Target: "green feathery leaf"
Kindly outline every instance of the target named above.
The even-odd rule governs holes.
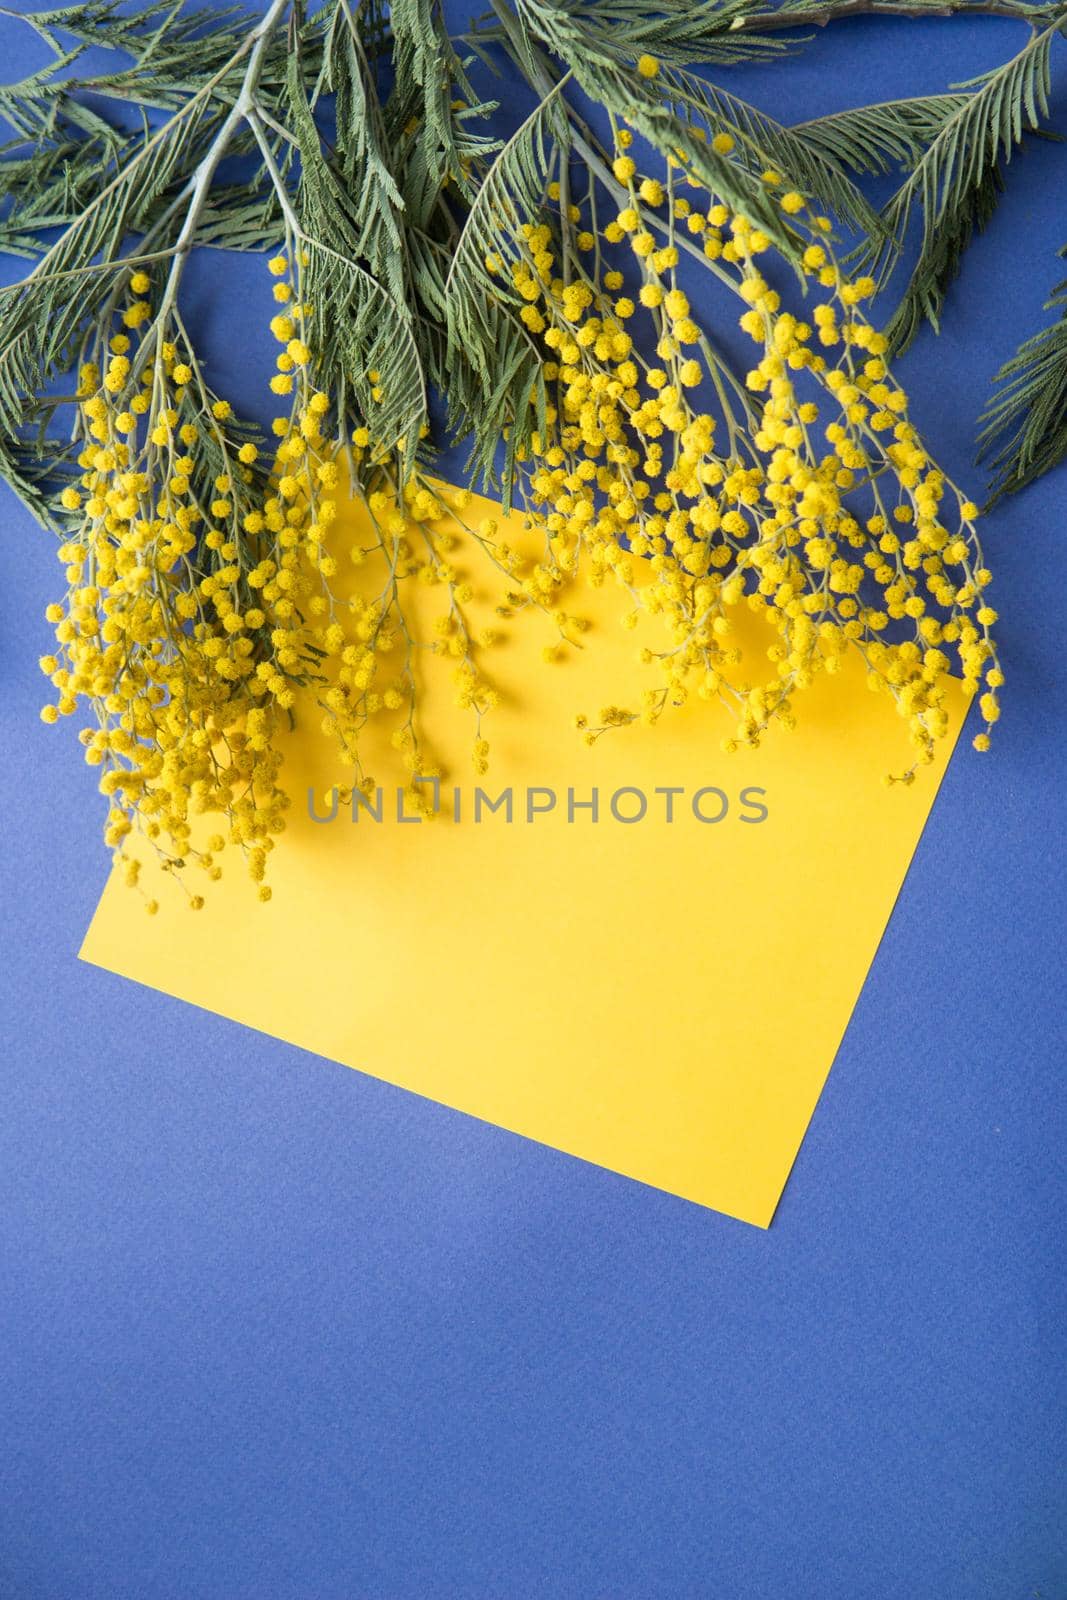
[[[68,370],[77,358],[77,335],[84,324],[111,297],[128,267],[123,251],[131,235],[171,222],[163,248],[173,245],[179,232],[180,214],[176,203],[159,215],[159,200],[176,188],[180,193],[217,130],[219,111],[202,98],[171,119],[144,144],[50,248],[27,278],[0,292],[0,474],[6,471],[5,451],[24,426],[26,410],[56,373]]]
[[[884,330],[894,351],[905,351],[910,345],[926,321],[939,333],[941,315],[948,288],[961,269],[962,258],[974,235],[984,229],[994,214],[1004,187],[1002,175],[997,166],[990,166],[976,184],[944,211],[938,231],[925,250],[921,269],[913,274]]]
[[[504,421],[510,428],[508,463],[535,426],[543,426],[544,400],[541,353],[515,313],[523,301],[511,284],[510,266],[524,256],[523,225],[541,218],[552,161],[569,159],[570,133],[561,93],[567,80],[561,79],[549,92],[502,148],[485,175],[454,250],[444,290],[449,358],[456,371],[472,373],[471,381],[450,397],[454,417],[475,435],[475,452],[484,477],[492,473],[493,452]],[[503,476],[506,490],[511,484],[510,463]]]
[[[666,65],[687,66],[702,64],[727,65],[756,61],[794,50],[802,40],[786,40],[761,30],[762,19],[775,15],[758,0],[667,0],[651,8],[641,0],[589,0],[584,4],[567,5],[567,17],[578,33],[593,32],[613,38],[618,58],[629,61],[648,53]],[[506,29],[482,24],[468,39],[476,49],[490,42],[504,42]]]
[[[679,70],[667,70],[663,75],[673,102],[692,107],[711,130],[729,132],[735,139],[739,159],[745,163],[753,180],[758,183],[764,170],[774,169],[784,181],[785,187],[800,190],[872,239],[878,237],[883,227],[880,217],[834,157],[794,128],[785,127],[743,100],[693,74]]]
[[[402,268],[394,267],[389,274],[394,293],[365,265],[367,248],[377,248],[376,236],[360,217],[340,178],[327,162],[303,81],[298,51],[291,54],[289,68],[289,100],[301,156],[298,244],[307,258],[304,268],[307,298],[311,301],[314,347],[322,365],[326,388],[346,386],[357,397],[364,419],[372,419],[375,441],[391,447],[404,438],[407,463],[413,467],[418,440],[428,417],[425,378],[411,311],[403,296]]]
[[[998,192],[991,176],[1022,142],[1024,131],[1036,130],[1049,108],[1049,57],[1056,26],[1036,34],[1006,65],[957,87],[970,93],[950,114],[882,213],[887,233],[864,252],[864,258],[884,281],[902,254],[910,223],[917,208],[922,214],[920,253],[908,281],[895,329],[899,349],[915,331],[923,315],[937,320],[947,285],[979,218],[988,221]]]
[[[842,168],[861,174],[884,174],[916,164],[951,117],[963,110],[970,98],[965,92],[950,93],[896,100],[841,111],[792,125],[792,131],[802,139],[806,148],[818,151]]]
[[[572,72],[584,93],[630,123],[664,158],[678,159],[703,182],[712,194],[761,228],[789,260],[798,259],[798,242],[774,201],[771,190],[746,163],[714,150],[710,136],[719,131],[719,105],[699,92],[705,87],[699,78],[666,70],[653,79],[642,76],[618,37],[595,21],[595,13],[574,13],[553,0],[516,0],[517,12],[528,27]]]
[[[1056,286],[1044,309],[1057,312],[1057,320],[1027,340],[996,375],[994,395],[982,418],[981,459],[991,459],[993,478],[993,501],[1032,482],[1067,457],[1067,279]],[[1067,245],[1059,253],[1067,255]]]
[[[386,131],[362,41],[346,0],[338,0],[327,36],[318,89],[335,95],[336,150],[331,164],[323,159],[318,131],[310,111],[296,55],[292,59],[290,101],[296,115],[302,158],[310,165],[304,179],[322,205],[339,207],[353,258],[365,262],[371,273],[382,278],[393,297],[404,296],[402,199],[388,161]]]
[[[451,176],[464,190],[468,190],[465,166],[469,154],[457,97],[471,106],[478,98],[455,51],[445,25],[438,0],[391,0],[389,14],[398,97],[402,99],[410,85],[412,106],[418,117],[417,141],[426,170],[437,184]]]

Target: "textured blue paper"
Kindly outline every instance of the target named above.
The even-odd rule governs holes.
[[[1048,619],[1067,570],[1067,470],[997,512],[987,531],[1010,681],[994,756],[955,759],[771,1231],[766,1235],[317,1059],[78,963],[74,957],[104,877],[92,780],[70,738],[39,726],[36,658],[50,643],[41,613],[56,580],[52,547],[8,496],[0,545],[0,804],[4,906],[0,1141],[0,1595],[5,1600],[509,1600],[536,1596],[660,1600],[1062,1600],[1067,1593],[1063,1216],[1067,1039],[1063,1006],[1067,696],[1064,625]],[[1057,272],[1067,151],[1037,144],[1021,159],[993,228],[972,250],[941,341],[923,334],[903,368],[919,418],[952,471],[966,478],[975,414],[995,367],[1033,327]],[[856,20],[819,37],[787,71],[733,72],[730,84],[788,120],[894,93],[934,90],[1000,59],[1018,31],[1006,22]],[[238,398],[262,394],[263,267],[216,258],[194,267],[191,315],[226,329],[213,372]],[[41,61],[27,29],[0,22],[6,77]],[[1066,50],[1059,51],[1056,96],[1064,104]]]

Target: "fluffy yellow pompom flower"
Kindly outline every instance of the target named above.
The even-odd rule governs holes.
[[[216,881],[223,838],[267,901],[264,877],[290,801],[281,787],[280,735],[293,715],[322,726],[348,779],[325,797],[346,806],[366,794],[364,729],[374,718],[407,777],[412,812],[429,769],[420,744],[405,596],[416,586],[442,601],[415,644],[445,659],[459,704],[474,715],[474,770],[483,773],[490,749],[480,723],[498,701],[481,661],[502,632],[468,616],[482,553],[498,575],[496,618],[537,607],[552,625],[545,658],[562,662],[584,628],[566,609],[585,581],[619,587],[621,626],[661,629],[638,653],[652,678],[633,706],[606,706],[584,738],[658,718],[694,695],[721,702],[733,719],[724,749],[754,749],[771,727],[793,728],[801,692],[859,650],[872,686],[891,699],[904,724],[908,784],[948,730],[948,674],[957,671],[985,718],[975,747],[987,749],[1003,683],[984,588],[991,581],[971,521],[976,509],[929,457],[885,360],[886,344],[861,311],[872,284],[843,277],[829,236],[798,192],[774,190],[796,233],[820,303],[789,309],[755,263],[770,238],[704,190],[699,213],[673,193],[682,155],[654,175],[640,170],[620,129],[613,175],[625,204],[610,222],[560,184],[493,263],[540,364],[540,412],[513,416],[518,493],[537,539],[538,558],[524,565],[493,518],[465,527],[466,499],[449,500],[459,524],[441,524],[441,494],[418,477],[395,470],[404,444],[380,435],[390,399],[376,370],[365,374],[377,404],[369,418],[332,391],[285,254],[272,257],[277,363],[271,459],[231,424],[230,406],[207,393],[182,331],[120,333],[118,309],[108,355],[79,372],[80,478],[63,490],[65,603],[48,608],[57,644],[41,665],[55,693],[40,715],[55,723],[86,703],[93,713],[82,744],[108,802],[105,836],[133,889],[143,893],[130,853],[142,838],[183,882],[190,871]],[[675,278],[680,249],[715,261],[755,349],[745,381],[752,415],[741,424],[720,404],[723,372]],[[769,627],[765,667],[740,684],[735,608],[745,606]],[[354,470],[370,517],[366,533],[337,543],[347,471]],[[397,582],[382,585],[333,584],[342,556],[349,572],[382,560]],[[195,817],[224,819],[205,851]],[[629,247],[604,261],[596,238]],[[730,133],[710,140],[719,155],[735,148]],[[126,391],[143,390],[145,411]]]

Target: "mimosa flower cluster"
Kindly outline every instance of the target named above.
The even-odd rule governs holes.
[[[642,609],[663,619],[664,644],[642,654],[656,676],[639,707],[608,707],[598,720],[577,719],[589,739],[638,717],[649,723],[695,693],[727,702],[737,721],[723,748],[756,747],[771,723],[794,727],[797,696],[821,673],[835,673],[848,650],[861,654],[871,690],[888,694],[908,726],[913,755],[895,776],[908,783],[949,728],[945,702],[949,673],[959,674],[966,694],[979,695],[984,727],[973,744],[987,750],[1003,678],[991,630],[997,619],[986,593],[992,579],[974,529],[978,509],[933,461],[908,414],[907,397],[886,365],[886,341],[862,314],[875,283],[846,280],[833,257],[829,223],[769,171],[763,176],[792,225],[807,230],[801,266],[810,292],[803,318],[788,310],[760,267],[772,244],[766,234],[710,196],[679,162],[669,163],[666,181],[638,173],[627,129],[619,129],[613,171],[623,202],[598,239],[579,206],[569,207],[577,248],[562,271],[553,228],[527,224],[509,278],[525,304],[521,319],[544,346],[553,402],[527,471],[530,502],[546,532],[547,554],[526,585],[549,604],[584,564],[593,582],[615,581],[628,604],[621,621],[632,627]],[[742,413],[677,277],[683,240],[746,302],[740,325],[757,346]],[[761,613],[776,629],[765,678],[739,683],[733,612],[741,605]],[[597,273],[601,247],[623,247],[631,265]],[[640,219],[652,208],[663,219],[658,238]],[[714,148],[726,155],[734,141],[721,133]],[[719,418],[703,403],[718,392]]]
[[[269,453],[207,388],[177,312],[153,313],[150,275],[135,272],[104,348],[80,369],[78,478],[62,494],[72,527],[60,550],[68,592],[49,612],[57,645],[40,663],[56,692],[41,714],[49,723],[87,707],[92,723],[80,736],[109,805],[105,837],[134,887],[141,873],[133,838],[146,840],[198,910],[226,852],[238,851],[265,901],[268,862],[291,801],[281,781],[280,736],[293,717],[315,716],[352,775],[341,802],[376,785],[363,757],[368,722],[386,716],[410,814],[427,808],[425,780],[443,775],[417,705],[417,656],[426,650],[451,662],[456,701],[471,712],[474,772],[488,770],[485,719],[498,700],[486,658],[516,610],[536,605],[551,621],[550,662],[581,638],[581,584],[618,586],[622,628],[649,613],[662,641],[639,652],[651,675],[642,703],[575,711],[586,740],[637,720],[652,723],[694,695],[726,703],[733,719],[723,749],[756,748],[772,725],[792,729],[803,690],[858,652],[872,690],[889,696],[906,724],[911,753],[887,780],[910,783],[947,732],[950,673],[981,703],[977,749],[987,749],[1002,680],[973,505],[930,458],[886,361],[886,342],[862,312],[875,284],[843,276],[834,256],[829,222],[769,169],[762,179],[791,228],[804,230],[802,316],[787,308],[766,267],[771,237],[710,194],[679,157],[659,177],[638,171],[628,129],[617,126],[612,180],[618,205],[606,222],[548,187],[543,218],[517,227],[510,256],[485,263],[540,348],[549,405],[519,464],[528,527],[541,535],[537,560],[510,549],[493,518],[464,524],[464,557],[434,487],[410,467],[412,441],[382,439],[372,415],[339,437],[337,396],[318,386],[314,326],[298,238],[272,259],[277,415]],[[710,342],[681,283],[683,257],[696,257],[740,298],[754,362],[740,385]],[[742,661],[735,628],[738,607],[759,612],[774,628],[764,670]],[[495,579],[497,628],[471,624],[471,550]],[[338,499],[354,488],[368,508],[371,538],[343,547]],[[414,622],[410,585],[427,586],[440,600],[429,635]],[[196,816],[218,818],[205,848]],[[367,373],[372,405],[385,397],[375,371]],[[447,509],[461,520],[472,497],[462,494]],[[720,133],[713,148],[727,156],[733,139]]]
[[[39,663],[56,692],[40,713],[48,724],[87,708],[93,724],[79,735],[109,807],[104,835],[131,886],[139,887],[140,860],[127,844],[139,836],[185,887],[192,909],[204,906],[192,868],[217,881],[226,848],[240,849],[262,900],[271,899],[265,869],[292,800],[280,785],[279,735],[291,717],[315,714],[353,778],[341,798],[375,787],[362,761],[361,736],[370,718],[389,713],[392,746],[408,780],[403,796],[412,815],[428,809],[423,780],[441,776],[427,752],[417,713],[415,663],[420,649],[444,657],[452,666],[456,703],[472,712],[474,771],[489,768],[482,719],[498,699],[480,665],[501,631],[468,623],[472,587],[450,559],[472,494],[461,491],[445,507],[424,479],[400,482],[397,454],[376,449],[365,425],[341,441],[327,434],[331,398],[315,387],[298,253],[270,260],[278,309],[269,326],[281,348],[270,390],[291,408],[272,423],[276,444],[266,471],[258,444],[231,434],[231,406],[208,393],[180,325],[165,333],[152,316],[145,273],[132,276],[128,303],[100,361],[82,366],[79,391],[80,479],[62,493],[75,527],[59,548],[68,590],[47,612],[57,644]],[[500,620],[528,601],[511,583],[520,559],[489,519],[465,530],[501,579]],[[364,483],[373,538],[340,549],[334,532],[342,474]],[[411,582],[431,588],[442,597],[428,638],[416,635],[402,595]],[[221,826],[205,848],[194,840],[194,818],[217,813]],[[350,576],[370,564],[376,577],[369,589]],[[554,621],[562,638],[571,619],[557,608]]]

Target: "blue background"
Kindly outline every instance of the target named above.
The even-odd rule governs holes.
[[[1067,1591],[1064,1399],[1064,787],[1067,782],[1066,469],[997,511],[986,529],[1010,682],[992,756],[956,756],[770,1233],[763,1233],[461,1116],[88,967],[75,956],[105,875],[94,783],[71,737],[41,728],[36,658],[51,642],[41,614],[58,578],[52,545],[8,495],[0,544],[0,808],[4,891],[0,1239],[0,1594],[7,1600],[336,1600],[358,1597],[711,1597],[720,1600],[1062,1600]],[[1059,264],[1067,151],[1037,143],[1019,159],[993,227],[971,250],[940,341],[925,333],[902,364],[917,416],[950,469],[969,480],[974,421],[994,369],[1035,325]],[[859,20],[837,24],[786,67],[731,72],[731,85],[784,119],[946,85],[1005,58],[1022,31],[1008,22]],[[189,282],[190,319],[213,325],[216,381],[250,404],[262,395],[263,265],[209,257]],[[42,61],[28,28],[0,21],[6,77]],[[1063,111],[1067,49],[1058,50],[1056,94]]]

